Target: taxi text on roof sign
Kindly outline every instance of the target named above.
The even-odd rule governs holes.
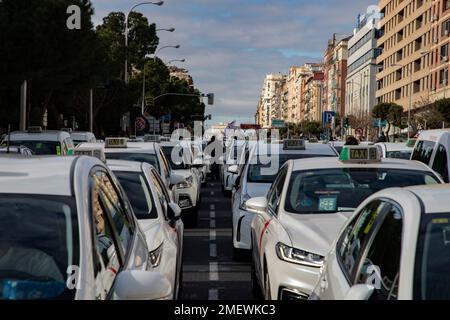
[[[127,143],[128,139],[126,138],[106,138],[105,141],[105,148],[127,148]]]
[[[43,129],[42,131],[42,127],[38,126],[31,126],[28,128],[28,132],[31,133],[42,133]]]
[[[283,141],[283,149],[286,150],[305,150],[306,146],[305,144],[305,140],[299,139],[288,139]]]
[[[74,154],[80,156],[89,156],[97,158],[103,162],[106,162],[106,157],[104,151],[105,150],[101,147],[97,147],[95,148],[79,148],[75,149]]]
[[[375,146],[344,146],[340,156],[340,160],[344,162],[355,162],[359,163],[364,162],[381,162],[381,154],[379,148]]]

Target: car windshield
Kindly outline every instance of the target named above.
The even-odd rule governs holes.
[[[450,259],[450,213],[444,214],[427,214],[423,217],[420,229],[416,255],[416,263],[414,281],[414,299],[429,300],[446,300],[450,299],[450,275],[449,271]]]
[[[157,157],[155,154],[143,153],[138,153],[112,152],[108,152],[105,157],[109,160],[122,160],[127,161],[144,162],[154,166],[159,172],[160,170]]]
[[[172,151],[176,148],[172,146],[166,146],[161,148],[166,158],[169,162],[172,169],[174,170],[178,170],[185,169],[186,167],[182,161],[183,157],[183,153],[181,147],[177,147],[178,151],[179,149],[179,154],[174,156],[172,156]]]
[[[413,150],[403,150],[399,151],[390,151],[386,153],[386,157],[388,158],[392,158],[408,160],[411,159],[412,151]]]
[[[32,150],[35,155],[60,155],[61,153],[61,144],[57,141],[33,141],[29,140],[31,141],[11,141],[11,145],[20,146],[24,146]]]
[[[143,174],[139,172],[129,172],[115,171],[114,173],[118,179],[121,185],[125,191],[131,203],[133,210],[135,214],[138,219],[154,219],[158,218],[156,209],[154,205],[154,200],[152,196],[151,191],[149,187]]]
[[[73,275],[79,263],[79,246],[77,220],[74,199],[67,197],[59,197],[11,195],[0,195],[0,299],[7,300],[52,299],[74,299],[76,290],[67,285],[68,274]]]
[[[331,213],[355,210],[367,197],[383,189],[394,187],[403,187],[417,185],[426,185],[439,183],[438,177],[430,173],[420,171],[378,168],[341,168],[337,169],[328,169],[297,171],[292,173],[285,203],[285,210],[292,213],[304,214],[321,213]]]
[[[274,180],[280,168],[289,160],[302,159],[320,157],[336,157],[333,155],[325,155],[303,154],[281,154],[277,155],[278,159],[277,165],[274,165],[274,162],[271,161],[267,164],[265,164],[270,157],[271,156],[265,156],[264,159],[258,157],[258,159],[254,158],[250,163],[248,171],[247,181],[251,183],[272,183]]]

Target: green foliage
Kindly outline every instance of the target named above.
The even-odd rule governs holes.
[[[306,122],[303,124],[304,132],[307,135],[317,136],[318,135],[323,131],[322,126],[323,125],[319,122],[316,122],[312,121],[310,122]]]
[[[447,123],[450,122],[450,99],[448,98],[446,99],[442,99],[435,102],[434,105],[435,110],[436,110],[440,113],[442,117]]]
[[[146,97],[150,98],[169,92],[198,92],[186,83],[175,79],[170,79],[170,73],[166,66],[158,59],[154,61],[145,57],[155,52],[159,42],[156,32],[156,25],[151,23],[140,13],[132,12],[129,17],[129,40],[128,53],[130,80],[128,86],[123,82],[125,54],[125,15],[120,12],[112,12],[103,19],[103,23],[95,29],[91,19],[94,11],[90,0],[2,0],[0,4],[0,93],[0,130],[10,124],[13,130],[18,128],[19,117],[20,85],[26,79],[28,83],[28,112],[27,116],[29,124],[41,124],[43,112],[48,110],[48,129],[59,129],[64,125],[62,120],[75,118],[80,130],[87,130],[89,123],[89,89],[94,88],[94,129],[98,135],[117,134],[122,116],[141,100],[142,92],[142,81],[144,62],[146,66]],[[193,113],[205,113],[198,98],[174,97],[167,97],[148,107],[155,117],[173,111],[175,118],[191,121],[189,115]],[[70,5],[78,5],[81,9],[81,30],[69,30],[65,24],[69,15],[65,12]]]

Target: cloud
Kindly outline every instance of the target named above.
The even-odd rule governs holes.
[[[264,78],[267,73],[286,73],[290,66],[321,60],[328,40],[333,33],[352,34],[359,13],[363,13],[372,2],[367,0],[204,0],[166,0],[162,7],[147,5],[142,6],[137,9],[162,28],[173,27],[177,29],[175,33],[159,33],[161,45],[181,44],[181,48],[177,50],[161,50],[160,57],[164,60],[187,58],[183,66],[189,70],[198,88],[205,93],[213,91],[216,95],[216,106],[207,108],[214,116],[239,117],[253,117]],[[92,0],[95,10],[94,22],[98,24],[110,11],[128,11],[135,1],[123,0]]]

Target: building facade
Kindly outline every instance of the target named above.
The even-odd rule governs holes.
[[[327,48],[325,51],[324,60],[324,96],[323,101],[324,111],[334,111],[342,115],[345,115],[345,102],[346,94],[345,96],[347,72],[348,48],[348,40],[352,37],[348,36],[341,36],[334,33],[332,39],[329,40]]]
[[[286,77],[280,74],[268,74],[265,79],[258,104],[256,116],[259,124],[264,128],[270,128],[272,124],[272,119],[280,119],[281,115],[281,91],[283,81],[286,81]],[[278,93],[279,97],[276,97]]]
[[[361,117],[370,114],[376,102],[376,96],[377,84],[376,75],[378,71],[378,67],[376,63],[376,59],[381,51],[377,47],[378,28],[376,28],[380,19],[372,16],[360,15],[358,21],[358,26],[355,28],[353,37],[348,42],[348,63],[346,85],[345,116],[351,115]]]
[[[303,109],[304,107],[303,116],[305,121],[312,121],[321,122],[323,110],[323,96],[324,74],[321,70],[313,70],[312,74],[306,79],[305,79],[303,87],[304,87],[303,98]]]
[[[432,30],[432,23],[438,20],[438,16],[433,16],[432,4],[437,3],[441,4],[447,1],[419,0],[381,0],[379,5],[383,16],[380,22],[380,36],[377,42],[381,52],[377,59],[377,64],[381,66],[378,75],[378,86],[376,94],[377,102],[393,102],[402,106],[405,111],[421,107],[429,104],[430,94],[435,84],[440,82],[439,77],[431,81],[431,63],[437,52],[430,52],[431,47],[439,44],[439,39],[434,36]],[[434,75],[438,75],[440,71],[440,65],[434,70]],[[435,29],[441,29],[437,25]]]
[[[433,101],[444,98],[450,98],[450,92],[448,92],[449,76],[449,53],[450,30],[450,1],[442,0],[437,0],[432,2],[431,15],[431,26],[433,39],[430,50],[428,51],[429,57],[431,60],[430,74],[431,78],[431,85],[430,100]]]

